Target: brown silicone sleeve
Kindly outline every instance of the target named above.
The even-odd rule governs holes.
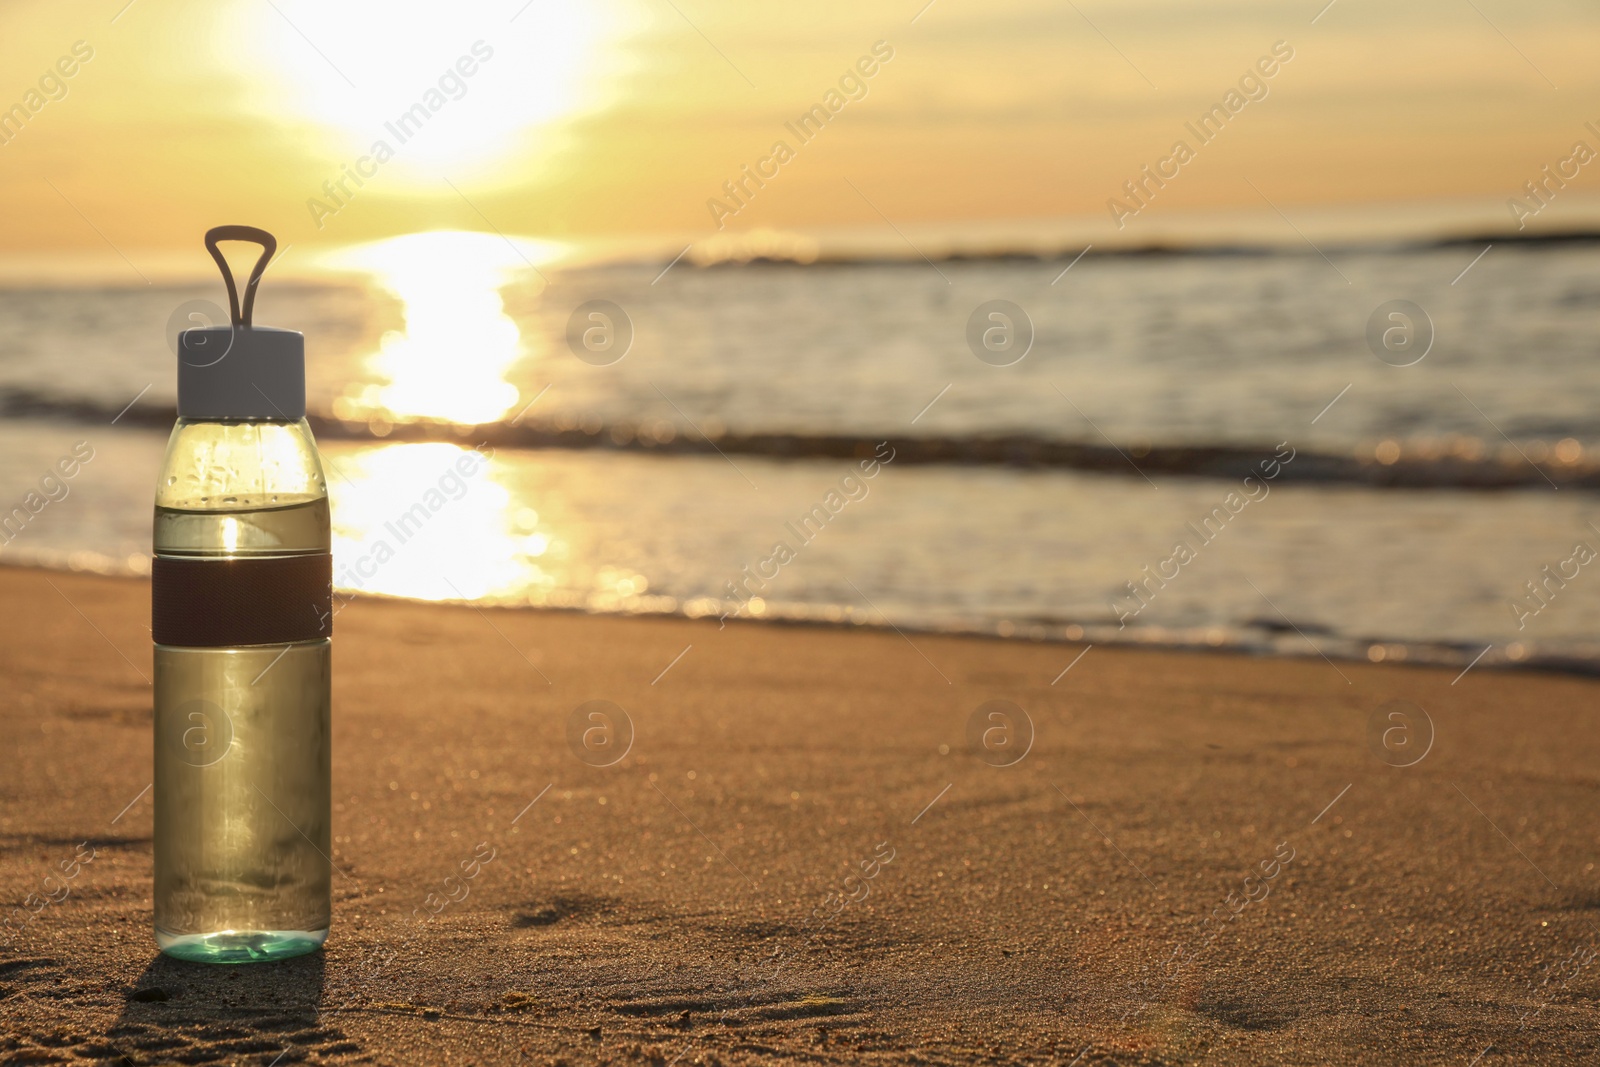
[[[191,647],[215,647],[287,643],[332,637],[332,554],[318,553],[291,556],[207,558],[154,557],[152,568],[152,637],[157,644]]]

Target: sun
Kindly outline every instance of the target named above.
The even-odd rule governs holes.
[[[624,0],[577,3],[431,4],[316,3],[311,0],[273,0],[233,7],[224,27],[239,69],[252,87],[251,104],[282,124],[305,131],[335,167],[386,147],[393,157],[383,170],[438,184],[439,176],[478,176],[516,158],[521,170],[549,155],[559,124],[603,106],[616,66]]]

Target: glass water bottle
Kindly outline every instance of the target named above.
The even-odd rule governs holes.
[[[255,289],[276,245],[270,234],[248,227],[218,227],[205,238],[227,281],[232,324],[185,331],[179,338],[178,417],[157,485],[153,538],[155,934],[161,951],[180,958],[227,964],[278,959],[313,951],[323,943],[330,925],[330,773],[331,589],[330,516],[325,479],[304,411],[304,338],[298,332],[251,325]],[[253,240],[265,248],[247,285],[242,309],[218,240]]]

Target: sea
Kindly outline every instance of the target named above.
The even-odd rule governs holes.
[[[1600,240],[1461,238],[1385,246],[1167,247],[1016,254],[834,256],[780,246],[745,255],[563,256],[534,241],[446,231],[412,235],[267,270],[254,321],[306,333],[309,414],[327,468],[340,594],[754,622],[979,634],[1014,641],[1134,644],[1327,659],[1593,671],[1600,661],[1600,259]],[[114,574],[148,574],[153,487],[175,412],[175,332],[227,319],[223,289],[206,260],[190,278],[8,280],[0,298],[0,562]]]

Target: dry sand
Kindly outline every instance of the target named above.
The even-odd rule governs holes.
[[[931,636],[504,611],[360,601],[338,616],[335,643],[335,930],[323,953],[275,965],[215,968],[159,958],[150,936],[151,782],[148,586],[138,581],[0,569],[5,693],[0,898],[19,904],[86,839],[97,854],[0,956],[0,1059],[7,1063],[118,1062],[632,1063],[909,1062],[1434,1064],[1571,1063],[1599,1061],[1600,753],[1595,680],[1546,675],[1424,669],[1094,648],[1052,684],[1081,648]],[[629,757],[603,770],[580,763],[565,738],[574,707],[607,698],[628,711],[637,734]],[[995,697],[1017,702],[1037,726],[1032,750],[1012,767],[987,766],[968,750],[968,715]],[[1437,727],[1431,752],[1410,768],[1388,767],[1369,745],[1369,718],[1390,697],[1417,701]],[[481,841],[496,850],[465,899],[420,925],[409,916]],[[811,916],[839,891],[861,894],[824,926]],[[1242,911],[1196,932],[1231,893]],[[845,883],[863,860],[875,877]]]

